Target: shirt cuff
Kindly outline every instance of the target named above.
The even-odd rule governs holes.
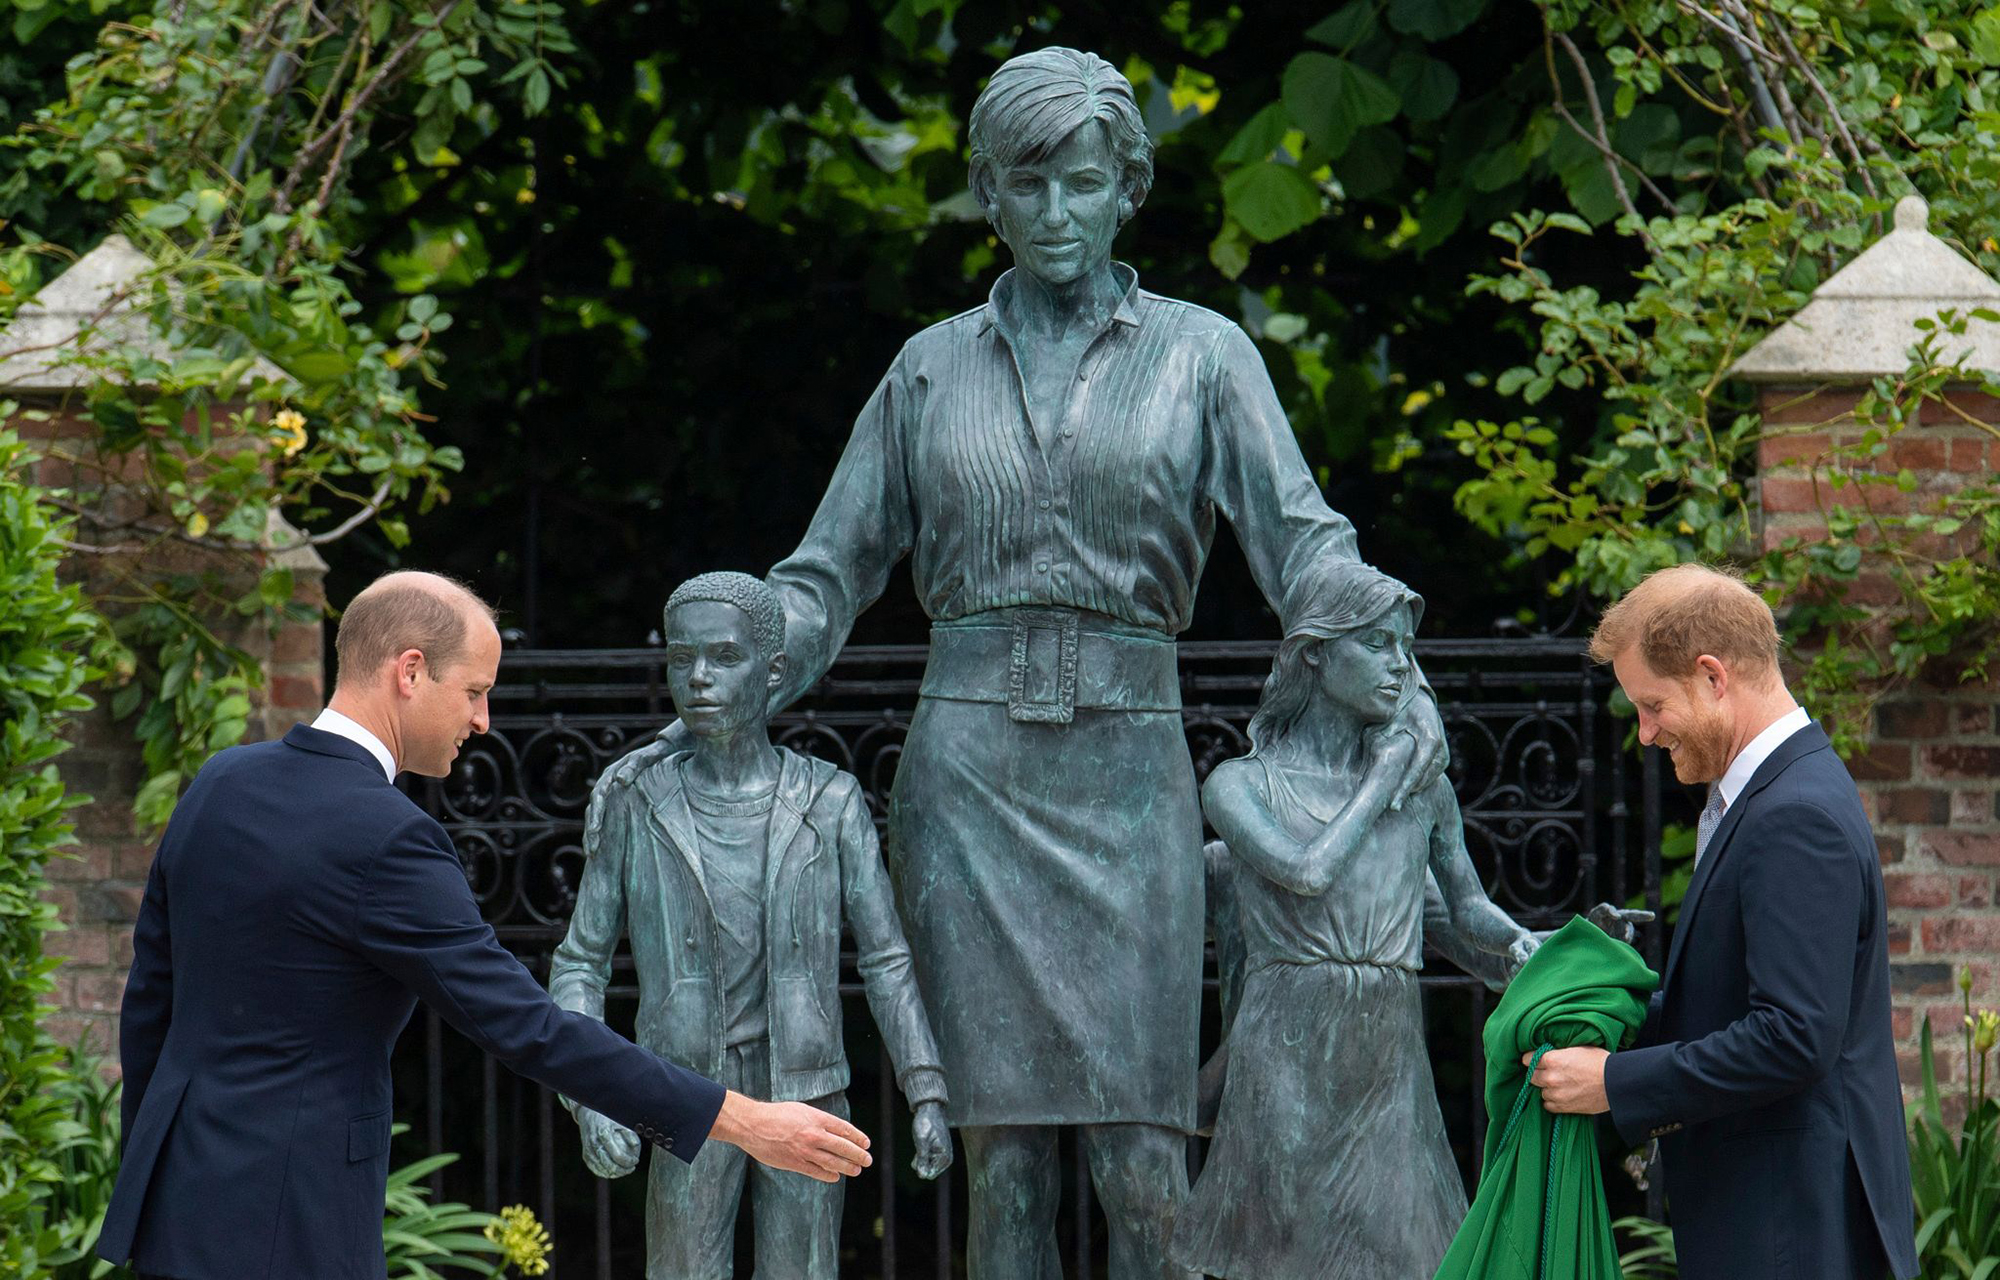
[[[912,1110],[927,1101],[946,1105],[949,1101],[943,1072],[938,1067],[912,1067],[903,1074],[898,1082]]]

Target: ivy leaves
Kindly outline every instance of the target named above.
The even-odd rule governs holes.
[[[1431,54],[1430,43],[1456,35],[1485,12],[1489,0],[1354,0],[1308,30],[1305,39],[1323,48],[1306,48],[1290,58],[1279,77],[1278,98],[1255,111],[1214,158],[1222,185],[1225,221],[1211,249],[1211,260],[1232,278],[1247,268],[1253,244],[1280,241],[1323,217],[1339,202],[1388,197],[1400,187],[1413,150],[1434,151],[1438,133],[1460,102],[1461,80],[1451,64]],[[1430,187],[1423,203],[1435,203],[1434,234],[1415,247],[1433,246],[1463,215],[1463,201],[1442,181]]]

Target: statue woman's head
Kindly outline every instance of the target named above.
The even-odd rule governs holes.
[[[1092,54],[1058,46],[1011,58],[996,71],[973,106],[969,126],[971,191],[1013,253],[1019,266],[1049,284],[1066,284],[1106,264],[1112,238],[1144,201],[1153,179],[1153,150],[1129,82],[1110,64]]]
[[[1315,704],[1340,708],[1364,725],[1393,720],[1414,676],[1412,643],[1423,600],[1398,580],[1358,562],[1323,555],[1297,576],[1286,591],[1287,630],[1248,731],[1254,752],[1268,750],[1283,740]]]

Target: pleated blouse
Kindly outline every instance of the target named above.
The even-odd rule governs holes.
[[[907,554],[921,604],[935,622],[1017,605],[1072,607],[1173,636],[1187,627],[1219,513],[1234,528],[1261,591],[1277,605],[1292,568],[1323,552],[1356,558],[1353,528],[1327,505],[1312,478],[1256,346],[1239,326],[1210,310],[1141,290],[1130,266],[1112,264],[1126,288],[1121,304],[1085,353],[1065,403],[1050,422],[1031,421],[1009,321],[1014,271],[998,278],[987,303],[922,331],[907,342],[862,411],[801,546],[768,575],[786,610],[789,661],[785,700],[817,680],[839,651],[857,614],[881,595],[893,566]]]

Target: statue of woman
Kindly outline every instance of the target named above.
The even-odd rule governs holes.
[[[928,667],[895,780],[885,853],[950,1087],[949,1119],[966,1142],[969,1258],[974,1280],[1039,1280],[1060,1275],[1053,1228],[1060,1189],[1055,1126],[1078,1125],[1107,1219],[1112,1277],[1179,1276],[1165,1256],[1166,1234],[1186,1188],[1184,1135],[1193,1127],[1204,927],[1202,821],[1182,724],[1174,637],[1187,626],[1218,515],[1231,522],[1264,596],[1276,601],[1300,566],[1326,558],[1357,565],[1352,526],[1325,506],[1250,337],[1222,315],[1150,293],[1109,252],[1118,229],[1141,205],[1152,182],[1152,149],[1128,81],[1100,57],[1052,47],[1011,59],[995,72],[970,114],[971,190],[1015,258],[984,304],[917,334],[905,345],[862,412],[802,544],[767,577],[784,605],[789,668],[773,703],[785,705],[821,676],[904,556],[933,627]],[[1445,753],[1437,706],[1413,675],[1394,719],[1412,741],[1411,794],[1442,773]],[[627,758],[600,786],[615,786],[668,747],[656,743]]]
[[[1191,1270],[1232,1280],[1375,1280],[1432,1275],[1466,1212],[1466,1196],[1446,1140],[1427,1055],[1420,988],[1427,882],[1434,877],[1448,928],[1462,945],[1504,958],[1510,972],[1533,951],[1537,940],[1489,901],[1466,850],[1457,802],[1447,781],[1433,781],[1398,812],[1389,806],[1416,762],[1415,743],[1395,722],[1415,672],[1410,646],[1422,602],[1400,582],[1344,561],[1322,559],[1292,581],[1288,630],[1249,728],[1252,753],[1216,767],[1203,789],[1203,810],[1227,847],[1242,979],[1227,1037],[1226,1071],[1209,1159],[1173,1231],[1172,1257]]]

